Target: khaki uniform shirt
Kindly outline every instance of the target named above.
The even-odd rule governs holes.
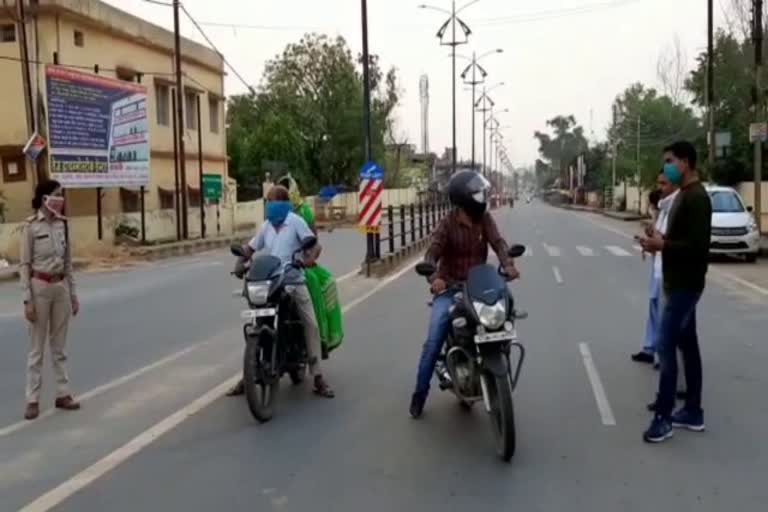
[[[36,215],[27,219],[21,236],[19,269],[24,303],[33,300],[31,282],[33,271],[58,276],[62,276],[69,286],[71,296],[75,297],[75,287],[70,244],[68,243],[67,226],[64,220],[58,219],[49,222],[42,213],[38,211]]]

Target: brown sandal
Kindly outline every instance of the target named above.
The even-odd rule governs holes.
[[[322,376],[319,375],[315,377],[314,384],[314,393],[319,396],[325,398],[335,398],[335,393],[329,385],[325,381]]]

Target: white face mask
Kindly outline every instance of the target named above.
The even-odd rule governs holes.
[[[45,209],[51,213],[54,217],[59,218],[63,218],[63,214],[65,203],[65,198],[61,196],[50,195],[52,196],[43,196],[43,205]]]

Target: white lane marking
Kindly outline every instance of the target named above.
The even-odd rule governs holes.
[[[533,255],[533,251],[532,247],[528,246],[526,246],[526,250],[523,256],[524,257],[532,257]]]
[[[641,246],[636,244],[634,246],[633,244],[633,249],[638,252],[642,252],[643,250]]]
[[[561,251],[559,247],[555,246],[551,246],[545,243],[542,243],[543,246],[549,255],[549,256],[554,257],[558,257],[561,255]]]
[[[594,252],[591,248],[583,246],[577,246],[577,251],[583,256],[594,256]]]
[[[738,276],[732,273],[710,265],[710,268],[713,273],[725,278],[727,278],[748,288],[760,294],[768,296],[768,289],[764,288],[760,286],[745,280]],[[600,228],[618,235],[624,238],[632,240],[633,236],[600,222],[586,216],[578,215],[577,217]]]
[[[356,268],[356,270],[350,272],[344,275],[343,275],[336,280],[337,284],[339,284],[355,276],[356,275],[360,274],[360,270]]]
[[[106,383],[91,390],[79,396],[78,399],[81,403],[105,393],[117,387],[127,383],[153,370],[168,364],[197,349],[211,342],[206,341],[183,349],[153,363],[138,369],[133,372]],[[41,413],[40,417],[35,422],[25,421],[21,421],[10,425],[0,429],[0,438],[9,435],[22,429],[56,413],[55,409],[51,408]]]
[[[172,414],[75,476],[23,507],[19,512],[39,512],[48,511],[113,469],[126,460],[139,452],[160,437],[173,429],[191,416],[199,412],[218,399],[232,386],[239,380],[239,376],[235,376],[220,384],[185,407]]]
[[[608,426],[616,426],[615,418],[593,359],[588,343],[580,343],[579,348],[583,361],[596,401],[603,425]]]
[[[73,495],[91,484],[148,446],[162,436],[175,428],[191,416],[198,413],[217,400],[241,378],[240,371],[238,373],[210,390],[200,397],[172,414],[138,435],[130,441],[104,457],[89,467],[60,484],[56,487],[42,495],[21,509],[20,512],[46,512],[59,505]],[[369,298],[382,289],[398,279],[413,268],[420,261],[416,259],[394,275],[381,281],[368,292],[344,306],[341,310],[346,313]]]
[[[553,266],[553,273],[557,284],[562,285],[564,282],[560,271],[558,267],[557,266]]]
[[[622,248],[617,246],[605,246],[605,249],[609,251],[611,253],[616,256],[626,257],[627,256],[632,256],[629,252]]]
[[[212,342],[209,340],[185,348],[181,350],[136,370],[90,390],[78,396],[78,400],[82,403],[99,396],[109,391],[134,380],[151,371],[169,364],[175,361],[189,353]],[[23,420],[7,426],[0,428],[0,438],[10,435],[28,426],[39,423],[40,421],[57,413],[57,409],[51,408],[42,412],[37,420],[33,422]],[[336,283],[340,283],[356,275],[360,271],[356,270],[340,277]]]

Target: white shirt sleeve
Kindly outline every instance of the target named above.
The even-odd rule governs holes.
[[[257,252],[263,250],[265,246],[265,231],[267,227],[267,223],[266,222],[261,225],[259,230],[256,234],[251,240],[248,245],[253,251]]]

